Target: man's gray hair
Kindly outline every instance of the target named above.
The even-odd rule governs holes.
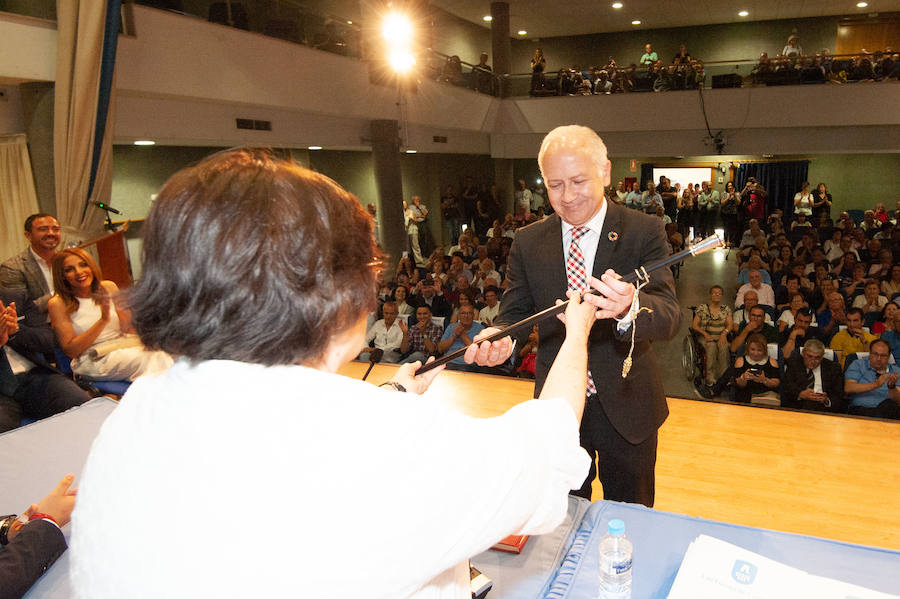
[[[608,160],[607,149],[603,141],[595,131],[587,127],[579,125],[567,125],[557,127],[549,132],[543,140],[538,156],[538,163],[545,181],[544,170],[544,158],[547,152],[562,149],[582,152],[588,154],[597,167],[598,174],[602,176],[606,171]]]
[[[815,339],[808,339],[804,344],[802,350],[820,355],[824,355],[825,347],[821,340]]]

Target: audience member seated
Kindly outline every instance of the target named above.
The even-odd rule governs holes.
[[[55,348],[55,338],[43,314],[26,295],[27,290],[9,290],[0,288],[0,433],[17,428],[23,417],[41,419],[79,405],[90,399],[89,395],[51,365],[44,354],[53,355]],[[18,316],[20,309],[23,315],[21,321]]]
[[[775,299],[774,292],[771,285],[765,284],[760,270],[752,270],[748,272],[748,283],[742,286],[738,289],[735,301],[735,306],[743,306],[745,302],[744,296],[748,291],[752,290],[757,293],[759,303],[774,308],[775,306]]]
[[[474,321],[474,306],[464,306],[459,307],[459,321],[447,327],[437,345],[437,352],[443,354],[451,353],[470,345],[475,337],[485,328],[482,324]],[[482,368],[474,364],[467,364],[462,355],[446,364],[449,370],[459,370],[477,372]]]
[[[827,307],[817,312],[817,321],[825,339],[830,340],[840,327],[848,325],[845,302],[843,295],[835,291],[826,296],[826,305]]]
[[[875,218],[875,214],[873,210],[866,210],[864,213],[864,218],[862,223],[860,223],[859,228],[867,232],[880,228],[882,223]]]
[[[765,234],[760,227],[758,219],[752,218],[748,223],[749,227],[742,235],[739,247],[744,248],[756,245],[757,239],[761,238],[765,241]]]
[[[26,509],[21,516],[12,515],[0,520],[0,578],[2,585],[0,596],[5,599],[23,597],[33,585],[67,549],[67,543],[61,528],[69,522],[76,500],[76,489],[70,489],[75,475],[67,474],[59,483],[40,503],[33,504]]]
[[[882,281],[881,286],[882,293],[884,293],[888,298],[893,298],[895,294],[900,293],[900,264],[892,265],[889,272],[889,277]]]
[[[894,322],[896,313],[900,311],[900,307],[894,302],[887,302],[881,312],[879,319],[872,323],[870,329],[872,333],[882,338],[886,332],[894,331]]]
[[[812,312],[808,307],[802,307],[797,310],[793,316],[792,323],[788,328],[783,329],[780,335],[779,344],[783,357],[786,358],[794,353],[796,348],[802,347],[808,339],[817,339],[821,340],[823,335],[815,324]]]
[[[148,351],[134,333],[130,311],[116,304],[120,292],[114,282],[102,279],[100,268],[84,250],[77,248],[67,248],[54,255],[52,266],[55,294],[48,303],[49,317],[60,346],[67,356],[72,359],[71,366],[74,373],[91,380],[133,380],[144,374],[164,372],[173,364],[172,358],[163,351]]]
[[[812,411],[843,413],[846,409],[843,374],[840,365],[823,357],[826,349],[819,339],[807,339],[798,354],[785,359],[786,366],[781,385],[781,406]]]
[[[29,243],[29,248],[5,261],[0,266],[0,286],[8,289],[26,291],[25,297],[35,304],[36,308],[46,316],[48,302],[53,293],[53,279],[51,271],[51,263],[60,242],[61,229],[57,219],[48,214],[39,213],[28,216],[24,224],[25,236]]]
[[[705,349],[706,355],[706,364],[705,383],[712,386],[728,367],[730,362],[730,351],[727,336],[733,325],[730,307],[722,304],[723,288],[718,285],[713,285],[709,291],[710,302],[697,306],[691,326],[692,330],[698,333]]]
[[[376,321],[368,330],[366,334],[366,346],[359,355],[358,359],[365,362],[369,361],[370,353],[376,349],[383,350],[382,362],[397,363],[401,358],[400,348],[403,340],[404,333],[401,325],[402,319],[398,319],[398,309],[395,302],[386,302],[382,307],[383,319]]]
[[[474,316],[475,320],[479,320],[479,312],[469,294],[465,293],[460,293],[457,297],[457,302],[454,306],[454,312],[449,322],[452,324],[458,322],[459,316],[459,308],[466,305],[475,307]]]
[[[876,260],[869,260],[871,263],[867,275],[870,277],[877,277],[880,279],[886,279],[890,278],[890,271],[893,264],[893,256],[891,250],[881,248],[881,242],[878,238],[870,240],[869,252],[870,256],[874,253]],[[877,244],[878,250],[871,249]]]
[[[499,296],[500,292],[498,288],[492,285],[485,288],[483,293],[484,305],[479,312],[478,320],[485,326],[492,326],[493,321],[499,312],[500,306]]]
[[[397,285],[393,292],[392,299],[397,306],[398,312],[398,316],[405,321],[408,316],[414,314],[414,308],[408,303],[407,303],[408,289],[405,285]]]
[[[829,348],[842,352],[841,365],[843,367],[846,360],[846,356],[850,353],[865,352],[869,351],[870,344],[878,338],[874,335],[865,331],[863,327],[863,312],[858,308],[850,308],[846,313],[847,328],[836,332],[831,338]]]
[[[844,377],[845,381],[844,391],[848,395],[850,403],[849,412],[851,414],[884,418],[900,419],[900,391],[897,387],[899,368],[889,363],[890,348],[887,342],[879,339],[872,342],[867,358],[860,357],[847,366]]]
[[[768,265],[764,262],[758,249],[753,248],[749,257],[741,266],[738,275],[737,281],[740,286],[749,283],[749,272],[752,270],[759,270],[762,276],[762,282],[773,287],[773,278],[768,271]]]
[[[738,326],[738,330],[736,335],[730,343],[730,348],[732,352],[737,352],[744,347],[748,337],[754,334],[758,334],[763,337],[766,343],[777,343],[779,339],[778,331],[775,327],[766,322],[766,312],[762,306],[758,304],[748,310],[749,321]]]
[[[412,327],[400,322],[400,328],[404,332],[400,347],[401,353],[407,356],[401,363],[410,363],[418,361],[425,363],[430,356],[437,354],[437,345],[443,332],[443,328],[432,322],[432,314],[429,306],[425,304],[416,308],[416,323]]]
[[[779,285],[775,293],[775,297],[776,309],[780,310],[785,308],[789,308],[795,295],[800,295],[803,302],[807,304],[807,297],[808,291],[801,286],[801,278],[791,273],[785,276],[784,285]]]
[[[535,379],[535,375],[536,359],[539,343],[538,325],[534,325],[532,330],[523,346],[518,352],[519,364],[516,370],[517,375],[521,378]]]
[[[763,398],[769,402],[776,401],[779,397],[777,391],[780,381],[779,367],[775,359],[769,357],[767,350],[767,341],[763,335],[756,333],[750,335],[746,340],[743,355],[736,357],[733,365],[711,386],[698,389],[703,397],[711,399],[719,395],[729,387],[733,389],[735,401],[749,403],[754,398]],[[751,317],[755,316],[758,309],[756,306]]]
[[[880,313],[883,308],[888,302],[888,298],[880,294],[880,287],[878,282],[870,279],[865,284],[864,293],[856,296],[852,303],[852,307],[861,309],[865,315],[871,312],[876,312]]]
[[[843,236],[841,229],[835,228],[832,232],[831,238],[825,241],[823,245],[823,249],[825,252],[825,258],[829,263],[834,264],[843,257],[845,252],[841,247],[841,240]]]
[[[778,328],[780,333],[791,327],[795,324],[797,312],[803,309],[809,310],[809,305],[801,293],[795,292],[791,297],[790,302],[781,308],[781,312],[778,317],[777,322]],[[813,326],[816,326],[815,317],[811,311],[810,312]]]
[[[758,295],[755,291],[751,290],[744,295],[744,306],[733,310],[732,317],[733,325],[730,331],[736,334],[741,325],[749,321],[749,314],[752,307],[758,304]],[[765,323],[774,326],[774,322],[770,314],[766,311],[765,319]]]
[[[473,285],[479,288],[483,294],[484,289],[490,280],[494,280],[498,285],[501,280],[501,277],[498,271],[496,270],[494,261],[489,258],[485,258],[484,260],[481,260],[477,269],[474,274]]]
[[[431,315],[448,319],[452,316],[452,308],[448,301],[441,295],[438,294],[438,288],[432,276],[428,274],[417,286],[416,290],[410,300],[411,305],[416,308],[426,305],[430,308]]]

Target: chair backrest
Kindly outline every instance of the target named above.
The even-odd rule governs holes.
[[[432,316],[431,321],[432,319],[432,323],[442,328],[443,329],[446,318],[444,317]]]
[[[851,363],[858,359],[864,359],[868,360],[869,352],[856,352],[854,353],[849,353],[847,354],[844,367],[845,371],[849,367]],[[895,358],[891,352],[888,359],[889,364],[896,364]]]

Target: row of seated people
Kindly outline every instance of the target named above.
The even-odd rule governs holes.
[[[55,217],[38,213],[25,220],[25,235],[30,247],[0,264],[0,312],[5,325],[0,334],[0,432],[17,427],[25,419],[40,419],[70,408],[104,392],[120,395],[131,381],[143,374],[165,370],[173,363],[169,354],[146,350],[132,331],[130,313],[122,301],[116,284],[103,278],[100,268],[88,253],[78,247],[57,251],[61,229]]]
[[[864,314],[861,308],[843,309],[843,297],[837,292],[832,292],[826,316],[819,312],[818,317],[824,320],[828,317],[828,326],[817,326],[816,313],[805,305],[800,294],[795,294],[775,326],[770,317],[771,310],[758,303],[755,292],[748,292],[746,304],[734,312],[722,302],[722,287],[714,286],[710,291],[710,301],[696,308],[691,327],[694,338],[702,348],[701,375],[694,382],[699,394],[707,398],[713,398],[727,391],[733,400],[816,410],[893,418],[900,418],[900,394],[888,393],[887,378],[878,385],[872,385],[882,374],[896,372],[896,367],[886,368],[887,361],[894,365],[900,355],[900,308],[893,302],[887,303],[871,329],[863,326]],[[839,379],[843,368],[846,382],[843,386],[826,385],[827,391],[822,391],[822,381]],[[810,365],[822,361],[824,370],[816,372],[816,380],[808,377]],[[852,367],[855,357],[863,355],[869,358]],[[806,392],[807,384],[813,384],[814,392]],[[823,362],[826,346],[829,354]]]

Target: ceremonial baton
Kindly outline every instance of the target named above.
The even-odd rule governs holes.
[[[715,248],[724,246],[724,242],[718,235],[714,234],[691,245],[686,249],[654,263],[640,267],[627,274],[623,275],[620,280],[627,282],[645,282],[649,280],[650,273],[677,263],[690,257],[699,255]],[[530,329],[535,324],[551,316],[564,312],[570,300],[566,300],[559,304],[552,306],[541,311],[476,342],[480,344],[485,341],[493,342],[507,336],[511,336]],[[464,355],[468,347],[467,346],[423,365],[414,374],[419,375]]]

